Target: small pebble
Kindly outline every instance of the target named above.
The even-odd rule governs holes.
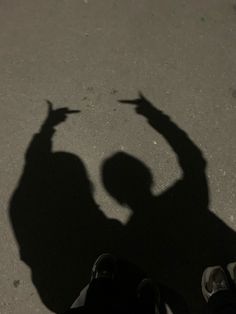
[[[116,89],[112,89],[111,94],[116,94],[118,91]]]
[[[14,287],[17,288],[20,284],[20,280],[14,280],[13,283]]]

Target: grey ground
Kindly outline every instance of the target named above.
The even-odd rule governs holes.
[[[208,163],[207,171],[210,188],[211,210],[229,226],[236,229],[235,202],[236,166],[235,162],[236,58],[236,2],[232,0],[99,0],[52,0],[30,1],[2,0],[0,4],[0,185],[0,253],[0,314],[49,313],[40,300],[30,278],[30,271],[24,263],[20,261],[17,244],[12,231],[8,215],[9,201],[22,172],[25,151],[33,134],[37,132],[46,114],[45,98],[51,100],[56,107],[65,106],[83,111],[78,115],[73,115],[59,127],[54,143],[54,149],[72,152],[78,155],[84,160],[95,187],[96,199],[109,217],[115,217],[124,223],[129,219],[130,211],[117,205],[104,191],[100,178],[100,165],[102,160],[118,150],[123,150],[136,156],[149,165],[155,177],[155,192],[163,191],[181,175],[174,153],[165,141],[148,126],[143,118],[137,115],[130,106],[118,104],[117,99],[135,98],[139,90],[156,106],[171,116],[178,125],[185,130],[194,142],[201,148]]]

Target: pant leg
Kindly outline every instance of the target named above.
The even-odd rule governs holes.
[[[114,302],[115,290],[113,282],[111,279],[103,278],[99,278],[101,279],[95,279],[90,283],[86,293],[85,306],[100,307],[100,308],[107,307],[111,306]]]
[[[89,284],[85,286],[81,291],[78,297],[74,302],[71,307],[72,308],[74,308],[72,309],[80,307],[84,306],[87,295],[87,292],[89,288]]]
[[[77,314],[78,313],[93,314],[97,313],[110,314],[155,314],[155,306],[154,302],[150,302],[149,297],[138,301],[135,296],[131,292],[131,296],[123,294],[123,288],[116,285],[113,280],[105,278],[101,278],[99,279],[95,279],[81,291],[80,295],[77,299],[73,304],[71,309],[67,312],[65,314],[73,313]]]
[[[78,297],[74,302],[71,307],[72,308],[76,308],[81,307],[85,305],[88,306],[93,305],[98,306],[96,305],[110,304],[114,295],[114,290],[113,283],[110,279],[106,279],[102,278],[103,279],[95,279],[90,283],[83,288],[80,293]]]
[[[91,313],[98,313],[99,308],[105,312],[103,313],[110,313],[109,309],[112,307],[114,294],[113,283],[111,279],[105,279],[95,279],[86,286],[81,290],[80,294],[71,307],[68,311],[63,314],[76,313],[86,313],[84,314]]]
[[[72,308],[62,314],[95,314],[97,313],[92,313],[88,311],[88,309],[83,306],[82,307],[76,308]]]
[[[236,314],[236,295],[235,295],[230,291],[220,291],[211,296],[208,302],[208,310],[209,314]]]
[[[116,282],[110,279],[102,278],[100,279],[96,279],[91,282],[88,290],[85,303],[85,307],[86,307],[93,313],[116,314],[137,314],[140,312],[135,308],[135,304],[132,298],[128,298],[124,295],[123,290],[124,287],[119,287]]]

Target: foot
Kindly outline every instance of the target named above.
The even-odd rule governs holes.
[[[137,291],[137,296],[141,304],[147,308],[145,309],[150,309],[150,313],[153,313],[158,314],[159,312],[158,308],[160,303],[160,294],[159,290],[153,283],[150,279],[146,278],[142,280],[138,286]]]
[[[227,269],[232,280],[235,285],[236,285],[236,262],[231,262],[233,263],[230,263],[227,265]]]
[[[209,267],[204,270],[202,277],[202,293],[207,303],[211,296],[220,291],[230,290],[229,289],[229,283],[226,275],[222,267],[220,266],[212,266],[214,267]]]
[[[102,278],[113,279],[115,274],[116,262],[116,261],[115,257],[110,254],[106,253],[104,253],[98,257],[93,266],[92,271],[91,280],[96,279]]]

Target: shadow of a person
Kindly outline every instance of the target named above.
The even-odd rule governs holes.
[[[120,253],[139,264],[142,268],[147,270],[151,276],[164,285],[180,293],[188,303],[188,307],[191,313],[203,313],[203,299],[201,293],[201,274],[207,265],[224,264],[235,258],[236,254],[236,236],[234,231],[227,226],[208,209],[209,203],[208,185],[206,175],[206,162],[201,151],[192,141],[185,132],[178,127],[169,117],[150,103],[141,93],[139,98],[134,100],[125,100],[120,102],[134,105],[137,113],[145,117],[150,125],[163,136],[175,153],[183,175],[164,192],[155,196],[151,191],[153,180],[151,172],[147,166],[133,156],[123,152],[118,152],[103,162],[102,169],[103,183],[108,192],[120,203],[128,205],[133,214],[126,226],[124,234],[124,239],[120,248]]]
[[[104,252],[111,252],[115,242],[115,238],[122,228],[121,224],[115,220],[106,218],[93,198],[93,187],[88,177],[86,169],[82,161],[76,155],[66,152],[54,152],[52,148],[52,141],[56,126],[65,121],[68,115],[79,111],[72,111],[67,108],[52,109],[52,104],[48,102],[48,115],[39,132],[32,139],[25,156],[25,165],[18,186],[11,197],[9,212],[14,232],[20,248],[20,258],[31,268],[32,280],[44,304],[53,312],[60,313],[64,311],[70,306],[81,289],[87,282],[92,263],[98,255]]]

